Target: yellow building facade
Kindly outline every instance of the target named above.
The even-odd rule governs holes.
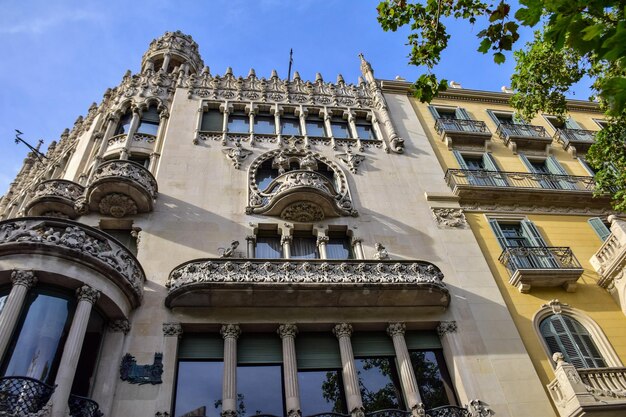
[[[424,137],[430,142],[445,173],[449,189],[425,195],[433,207],[441,206],[460,211],[466,222],[458,226],[471,228],[490,268],[538,374],[552,400],[555,411],[562,416],[626,415],[626,382],[623,362],[626,358],[626,317],[620,306],[619,280],[602,276],[602,254],[615,254],[624,223],[611,211],[608,197],[593,197],[593,172],[583,159],[596,131],[602,128],[603,116],[594,102],[569,101],[569,118],[563,122],[554,117],[540,114],[530,121],[517,119],[508,103],[511,94],[451,89],[428,105],[413,99],[413,105],[424,130]],[[387,89],[398,91],[407,85],[400,82],[387,82]]]

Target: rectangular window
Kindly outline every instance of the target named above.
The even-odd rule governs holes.
[[[371,122],[370,122],[365,118],[356,118],[355,122],[357,135],[361,140],[375,140],[377,139]]]
[[[554,156],[543,159],[529,159],[523,154],[518,155],[530,173],[543,174],[538,176],[537,180],[541,188],[554,189],[577,189],[576,184],[573,183],[564,178],[554,178],[550,175],[567,176],[568,174],[562,166]]]
[[[126,113],[128,114],[123,115],[120,120],[118,126],[116,130],[115,135],[126,134],[129,132],[132,116],[130,113]]]
[[[344,139],[351,138],[350,130],[349,129],[348,122],[341,117],[335,116],[331,118],[331,123],[332,135],[337,139]]]
[[[299,231],[294,231],[294,233],[291,244],[291,259],[314,259],[319,258],[316,242],[316,237],[311,234],[311,232]]]
[[[151,108],[148,110],[143,112],[139,125],[137,129],[137,133],[149,134],[155,136],[157,135],[159,125],[160,121],[158,112],[155,108]]]
[[[285,115],[281,117],[281,134],[288,136],[296,136],[301,135],[299,117],[292,115]]]
[[[503,124],[525,124],[525,121],[520,117],[512,112],[504,111],[487,110],[487,112],[490,117],[496,125]]]
[[[471,120],[471,118],[465,109],[460,107],[434,106],[429,106],[429,110],[435,119],[456,120]]]
[[[325,137],[329,136],[325,130],[325,126],[324,121],[321,117],[313,115],[309,115],[306,119],[306,125],[307,135],[313,137]]]
[[[229,115],[228,124],[228,131],[232,133],[249,133],[249,116],[242,112],[236,112]]]
[[[136,234],[133,230],[129,229],[103,229],[101,230],[116,239],[132,253],[136,256],[137,254],[137,241]]]
[[[223,114],[217,109],[210,109],[202,114],[202,118],[200,131],[204,131],[217,132],[222,132],[223,120]]]
[[[328,259],[352,259],[354,258],[351,246],[351,242],[350,237],[346,236],[345,232],[337,231],[330,231],[328,234],[329,239],[326,245],[326,251]]]
[[[275,125],[275,120],[274,116],[267,113],[260,113],[254,117],[254,133],[259,134],[276,134]]]
[[[461,169],[472,171],[477,171],[475,172],[468,172],[467,182],[472,185],[487,186],[493,186],[506,187],[508,183],[505,176],[501,174],[496,174],[500,171],[495,160],[490,153],[474,154],[463,154],[455,150],[453,153]],[[489,171],[489,174],[480,171]]]
[[[603,242],[609,237],[611,233],[610,229],[610,225],[607,225],[600,217],[589,218],[588,221],[589,225],[593,228],[594,231]]]
[[[502,249],[507,250],[514,249],[510,253],[510,261],[507,267],[511,269],[523,269],[558,268],[558,263],[550,250],[546,249],[547,245],[539,231],[533,223],[528,220],[514,221],[499,221],[495,219],[490,219],[489,222]],[[535,248],[532,250],[519,250],[516,248]]]
[[[131,155],[128,158],[129,161],[135,162],[147,169],[149,168],[150,159],[148,155],[144,155],[135,153]]]
[[[266,231],[259,231],[256,237],[256,242],[255,257],[263,259],[277,259],[283,257],[282,250],[282,246],[280,242],[280,236],[276,232]]]

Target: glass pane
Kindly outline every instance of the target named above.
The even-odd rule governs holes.
[[[434,351],[411,351],[410,356],[413,369],[422,401],[428,409],[451,404],[447,396],[442,375],[439,368],[436,356]]]
[[[323,137],[327,136],[325,132],[324,125],[323,121],[319,120],[307,120],[306,123],[307,134],[308,136],[319,137]]]
[[[375,140],[376,138],[373,128],[370,124],[357,124],[356,127],[358,137],[362,139],[371,140]]]
[[[214,417],[219,417],[221,409],[223,361],[179,361],[175,403],[175,417],[199,416]]]
[[[5,305],[8,295],[4,295],[0,296],[0,313],[1,313]]]
[[[256,116],[254,122],[254,133],[261,134],[275,134],[275,120],[273,116]]]
[[[334,137],[337,138],[341,139],[346,138],[351,138],[350,133],[348,128],[348,124],[347,122],[339,121],[332,121],[331,124],[332,132]]]
[[[316,239],[312,237],[293,237],[291,248],[291,259],[314,259],[318,258],[316,244]]]
[[[157,123],[142,120],[139,125],[138,130],[137,128],[137,133],[149,134],[155,136],[157,135],[159,124]]]
[[[51,295],[31,292],[27,299],[21,321],[16,330],[17,337],[3,367],[3,376],[26,376],[34,378],[49,384],[53,383],[63,350],[63,346],[68,333],[75,306],[73,301]]]
[[[352,255],[349,238],[330,238],[326,245],[328,259],[352,259]]]
[[[86,331],[75,375],[71,392],[73,394],[87,397],[90,393],[90,388],[93,381],[94,373],[100,350],[104,326],[104,320],[100,314],[96,311],[92,309]]]
[[[240,416],[249,416],[257,414],[269,414],[280,416],[284,414],[282,379],[282,367],[279,365],[264,365],[262,366],[238,366],[237,371],[238,411]]]
[[[117,135],[122,134],[127,134],[130,128],[131,116],[130,114],[126,114],[121,118],[117,129],[115,134]]]
[[[278,177],[278,170],[270,168],[262,168],[257,169],[256,176],[256,180],[257,186],[260,191],[265,191],[274,178]]]
[[[401,389],[398,378],[394,358],[390,357],[383,357],[381,358],[367,358],[355,359],[355,363],[359,379],[359,384],[364,407],[366,411],[375,411],[387,409],[403,409],[403,401],[401,395]]]
[[[244,115],[230,115],[228,123],[228,131],[235,133],[249,133],[249,117]]]
[[[209,110],[203,114],[201,129],[203,131],[217,131],[221,132],[222,130],[223,118],[223,114],[217,110]]]
[[[321,413],[331,412],[342,413],[347,413],[344,397],[342,376],[340,370],[315,370],[311,371],[298,371],[298,377],[302,414],[306,416]]]
[[[298,118],[290,118],[284,117],[286,118],[281,118],[281,134],[286,135],[300,135],[300,124]]]
[[[257,236],[256,242],[255,255],[256,258],[263,258],[276,259],[282,257],[282,248],[280,244],[280,239],[278,236],[274,237],[262,236]]]

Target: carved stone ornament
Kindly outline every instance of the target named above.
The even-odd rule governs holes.
[[[365,156],[363,155],[353,153],[349,148],[346,153],[338,154],[335,156],[344,163],[348,167],[349,171],[355,174],[357,173],[357,169],[360,164],[365,160]]]
[[[30,290],[38,281],[36,276],[33,271],[25,270],[14,270],[11,274],[11,278],[13,285],[20,285],[25,287]]]
[[[240,325],[236,324],[225,324],[221,326],[220,333],[223,337],[224,339],[231,338],[237,339],[241,333]]]
[[[235,253],[236,248],[239,246],[239,241],[232,241],[230,246],[227,248],[218,248],[218,252],[220,253],[220,257],[223,258],[232,258]]]
[[[298,331],[297,325],[293,324],[281,324],[277,330],[278,335],[279,334],[281,338],[289,337],[291,338],[295,338]]]
[[[280,214],[280,218],[288,221],[305,222],[309,223],[323,220],[325,216],[323,210],[319,205],[309,202],[297,202],[286,207]]]
[[[110,215],[117,218],[120,218],[126,215],[132,215],[137,214],[137,206],[133,199],[125,195],[117,193],[113,193],[107,195],[100,200],[99,207],[100,213],[104,215]]]
[[[86,301],[92,304],[96,303],[100,296],[100,291],[86,285],[84,285],[76,290],[76,296],[79,301]]]
[[[88,195],[90,190],[97,183],[105,180],[110,182],[112,178],[117,177],[127,181],[131,181],[140,186],[154,200],[157,194],[157,182],[149,171],[140,164],[126,160],[113,160],[102,163],[95,171],[91,183],[88,188]]]
[[[352,325],[348,323],[342,323],[335,325],[332,330],[334,335],[338,338],[345,337],[351,337],[353,330]]]
[[[165,411],[158,411],[155,413],[155,417],[171,417],[169,412]]]
[[[287,417],[302,417],[302,414],[300,410],[294,409],[288,410]]]
[[[550,308],[554,314],[561,314],[563,306],[564,307],[569,307],[569,305],[565,303],[561,303],[558,299],[552,299],[552,300],[547,303],[548,304],[544,304],[540,307],[545,308]]]
[[[468,409],[472,414],[470,415],[477,417],[488,417],[493,415],[496,413],[490,409],[486,403],[478,399],[474,399],[469,402]]]
[[[437,327],[437,332],[440,337],[441,337],[449,333],[455,333],[457,330],[457,322],[455,321],[442,321]]]
[[[20,250],[25,253],[35,250],[40,252],[42,247],[51,252],[64,252],[85,262],[91,262],[95,268],[107,273],[111,280],[126,292],[134,297],[130,302],[134,305],[138,305],[142,297],[145,276],[139,264],[132,254],[123,246],[112,240],[104,233],[96,229],[81,224],[59,219],[25,218],[27,219],[13,219],[0,222],[0,253],[4,247],[10,248],[21,244]]]
[[[236,142],[234,147],[228,147],[221,150],[225,155],[232,163],[235,169],[239,169],[241,166],[241,162],[247,158],[247,157],[253,153],[252,151],[247,149],[243,148],[239,142]]]
[[[433,216],[437,223],[440,228],[467,228],[467,222],[464,214],[462,209],[458,208],[432,208]]]
[[[403,323],[390,323],[387,328],[387,333],[392,337],[398,335],[404,335],[406,330],[406,325]]]
[[[137,384],[141,385],[148,384],[154,385],[162,383],[163,363],[162,364],[163,354],[161,353],[155,353],[153,363],[149,365],[138,365],[134,356],[127,352],[122,359],[120,367],[120,379],[128,382],[132,384]]]
[[[117,319],[119,320],[114,320],[110,322],[109,323],[108,328],[110,332],[121,332],[125,334],[129,333],[131,328],[130,323],[127,319]]]
[[[162,326],[163,334],[166,337],[179,337],[181,336],[183,332],[182,327],[180,323],[170,322],[168,323],[163,323],[163,328]]]
[[[376,253],[374,255],[374,259],[379,260],[384,260],[389,259],[389,255],[387,249],[380,243],[376,243],[375,246]]]

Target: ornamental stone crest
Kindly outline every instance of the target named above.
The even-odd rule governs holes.
[[[239,142],[236,142],[234,147],[228,147],[221,150],[225,155],[232,163],[235,169],[239,169],[241,166],[241,162],[247,158],[247,157],[253,153],[252,151],[244,148],[242,146]]]
[[[464,214],[462,209],[458,208],[432,208],[433,217],[437,223],[440,228],[467,228],[467,222]]]
[[[290,205],[283,210],[280,214],[280,218],[284,220],[300,222],[314,222],[323,220],[325,216],[323,211],[320,206],[310,202],[298,202]]]
[[[349,148],[345,153],[335,155],[341,161],[348,167],[349,171],[355,174],[357,173],[357,169],[360,164],[365,160],[365,156],[358,154],[353,153]]]
[[[108,215],[118,218],[124,217],[126,215],[132,215],[137,214],[137,206],[133,199],[123,194],[117,193],[113,193],[105,196],[101,199],[98,206],[101,214]]]
[[[569,305],[565,303],[561,303],[558,299],[552,299],[552,300],[547,303],[548,304],[544,304],[540,307],[544,308],[548,308],[551,309],[554,314],[561,314],[562,312],[563,307],[569,307]]]

